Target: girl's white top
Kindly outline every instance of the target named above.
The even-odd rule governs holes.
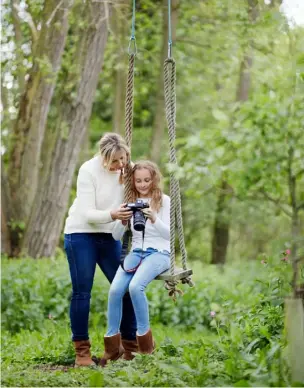
[[[145,227],[144,244],[142,244],[142,239],[143,237],[142,232],[135,231],[133,227],[133,216],[131,220],[132,238],[132,245],[131,250],[138,248],[145,250],[150,247],[161,251],[165,250],[170,252],[170,198],[166,195],[163,194],[163,201],[162,206],[157,214],[156,220],[153,225],[148,218]],[[121,222],[120,220],[116,220],[115,225],[113,229],[112,234],[115,240],[120,240],[122,237],[126,228]]]
[[[104,168],[101,156],[97,156],[84,163],[80,168],[77,180],[77,195],[69,211],[65,224],[64,233],[68,234],[73,233],[111,233],[115,224],[110,214],[111,210],[118,208],[123,201],[123,196],[124,186],[119,183],[120,171],[111,172]]]

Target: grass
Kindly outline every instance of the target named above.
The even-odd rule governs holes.
[[[203,336],[204,332],[187,331],[183,328],[175,328],[156,325],[153,329],[159,350],[156,354],[150,357],[138,355],[138,359],[131,362],[121,361],[110,366],[105,370],[98,368],[81,368],[81,371],[73,367],[74,356],[71,344],[68,322],[56,322],[49,320],[42,331],[23,331],[13,336],[6,332],[2,332],[2,346],[3,350],[2,371],[2,386],[21,386],[25,387],[36,386],[87,386],[96,380],[96,374],[101,374],[109,386],[116,386],[120,381],[119,374],[123,371],[127,372],[140,366],[146,368],[146,364],[154,363],[164,359],[166,352],[178,352],[185,342],[193,341],[197,338]],[[98,356],[102,355],[104,328],[95,327],[91,329],[92,353]],[[115,375],[114,385],[111,383],[113,371]],[[125,380],[131,382],[131,376]]]
[[[196,287],[192,290],[184,286],[185,295],[174,304],[167,296],[161,282],[153,282],[148,291],[153,332],[157,345],[157,351],[151,356],[139,355],[131,362],[120,360],[103,369],[99,367],[77,369],[73,367],[74,356],[67,313],[67,283],[66,263],[60,259],[50,266],[48,261],[22,261],[4,262],[3,301],[3,319],[2,342],[2,386],[31,387],[144,386],[291,386],[283,327],[284,313],[284,298],[290,291],[290,264],[269,258],[266,263],[260,261],[229,266],[222,272],[213,267],[194,265]],[[104,309],[107,291],[102,277],[98,274],[93,295],[90,328],[93,354],[99,356],[103,353]],[[12,273],[15,277],[16,284],[11,282]],[[216,317],[209,316],[212,309]],[[47,312],[52,312],[49,320]],[[23,325],[19,324],[24,316]],[[40,274],[38,281],[36,273]]]

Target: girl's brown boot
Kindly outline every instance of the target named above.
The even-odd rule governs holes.
[[[121,335],[119,332],[118,334],[117,334],[113,336],[105,336],[104,339],[104,345],[105,351],[103,356],[100,361],[100,365],[103,367],[108,363],[106,362],[110,360],[114,361],[120,358],[124,353],[124,347],[122,346]]]
[[[124,360],[132,360],[135,356],[132,354],[138,352],[138,345],[136,340],[128,340],[122,339],[122,344],[123,346],[125,351],[123,357]]]
[[[139,351],[139,353],[147,354],[151,354],[155,349],[155,342],[154,342],[152,334],[151,329],[149,329],[148,332],[143,335],[137,335],[137,339]]]

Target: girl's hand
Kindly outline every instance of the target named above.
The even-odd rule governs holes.
[[[146,208],[142,210],[142,211],[147,218],[150,219],[151,223],[154,224],[156,220],[156,213],[150,208]]]
[[[124,206],[126,206],[126,204],[121,204],[119,208],[116,210],[112,210],[111,212],[111,216],[113,220],[117,220],[118,219],[122,221],[124,224],[125,220],[127,222],[132,216],[133,214],[134,213]]]

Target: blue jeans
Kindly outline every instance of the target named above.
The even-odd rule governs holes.
[[[144,291],[148,284],[158,275],[166,270],[170,267],[170,256],[167,251],[161,252],[149,247],[145,252],[140,249],[136,249],[128,254],[130,255],[143,256],[143,261],[135,273],[127,273],[120,266],[111,285],[109,293],[108,306],[108,325],[107,336],[111,336],[118,333],[122,316],[122,301],[125,294],[128,289],[131,296],[132,301],[136,317],[137,325],[137,335],[143,335],[150,329],[148,302]]]
[[[72,295],[70,307],[70,317],[73,341],[84,340],[89,340],[88,327],[91,292],[95,273],[96,263],[98,265],[110,283],[112,282],[120,264],[121,243],[113,239],[112,234],[106,233],[73,233],[64,235],[64,247],[66,252],[69,265],[72,284]],[[123,313],[120,327],[122,338],[133,341],[136,337],[136,321],[133,306],[128,292],[124,297],[123,302]]]

